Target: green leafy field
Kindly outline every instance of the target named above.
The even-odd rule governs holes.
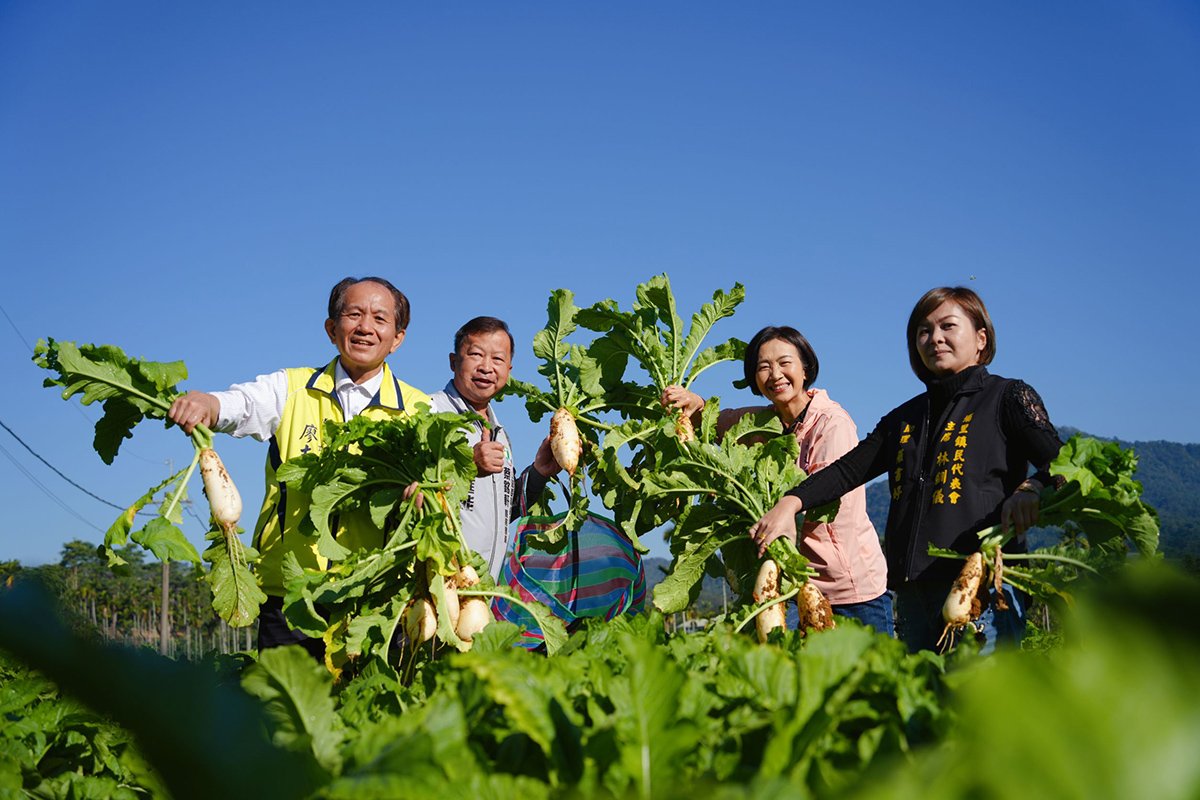
[[[932,797],[1194,797],[1200,789],[1200,763],[1193,757],[1200,737],[1200,584],[1159,565],[1149,564],[1081,595],[1065,622],[1065,643],[1048,653],[1009,652],[978,659],[967,646],[946,657],[927,652],[909,656],[900,644],[851,624],[813,635],[777,634],[764,646],[721,626],[702,634],[667,635],[657,615],[592,625],[574,635],[559,656],[548,658],[510,647],[517,630],[498,623],[485,631],[472,651],[428,662],[407,686],[386,670],[370,670],[338,685],[322,666],[297,649],[267,651],[262,658],[191,664],[81,638],[56,621],[45,596],[21,587],[0,593],[0,646],[14,656],[1,664],[0,797],[259,797],[416,798],[438,793],[485,797]]]

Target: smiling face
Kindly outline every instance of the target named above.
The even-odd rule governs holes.
[[[930,373],[937,377],[945,377],[981,363],[981,356],[987,343],[987,331],[976,327],[970,316],[954,301],[946,300],[916,325],[914,344],[923,364]]]
[[[801,355],[795,345],[782,339],[770,339],[761,344],[758,351],[755,381],[759,392],[765,397],[782,413],[790,411],[789,417],[793,418],[807,405],[809,398],[805,389],[806,375]]]
[[[325,328],[330,340],[338,349],[343,368],[356,383],[361,383],[378,373],[387,357],[399,347],[406,333],[396,328],[397,317],[394,296],[386,287],[372,281],[362,281],[347,288],[338,318],[325,320]]]
[[[512,350],[509,335],[504,329],[490,332],[470,334],[464,337],[457,352],[449,355],[455,388],[472,408],[480,412],[486,409],[490,401],[505,385],[510,375],[512,364]]]

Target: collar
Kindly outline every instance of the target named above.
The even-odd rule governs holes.
[[[815,420],[826,415],[832,406],[838,405],[829,398],[827,392],[822,389],[809,388],[806,392],[810,399],[800,416],[789,426],[785,426],[785,431],[801,436],[809,427],[815,424]]]
[[[372,394],[368,406],[376,406],[403,411],[405,407],[400,384],[385,361],[379,374],[358,386]],[[316,369],[306,385],[307,388],[332,396],[350,379],[340,363],[340,357],[335,357],[322,369]]]
[[[926,381],[927,391],[931,407],[939,410],[943,408],[958,394],[977,391],[981,388],[984,380],[988,374],[987,370],[982,365],[974,365],[954,374],[938,378],[932,378]]]
[[[450,400],[456,412],[465,414],[468,413],[478,413],[462,396],[454,384],[453,378],[447,382],[444,391]],[[484,417],[492,427],[496,427],[498,424],[495,413],[490,403],[480,416]]]
[[[386,368],[381,369],[376,375],[360,384],[353,381],[345,370],[339,359],[335,359],[334,386],[334,391],[358,391],[372,397],[377,394],[382,383]]]
[[[988,374],[985,367],[981,365],[975,365],[966,368],[957,373],[941,377],[933,377],[925,381],[926,385],[931,392],[942,393],[953,393],[963,389],[972,388],[977,388],[977,384]],[[968,385],[973,383],[972,379],[976,379],[973,385]]]

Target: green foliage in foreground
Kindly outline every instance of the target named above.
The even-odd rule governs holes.
[[[795,635],[780,640],[780,647],[762,647],[725,629],[706,635],[665,637],[660,618],[654,616],[594,624],[572,639],[571,651],[547,660],[511,648],[501,625],[492,630],[486,645],[442,663],[415,693],[377,682],[373,698],[349,691],[339,698],[342,718],[353,721],[345,773],[320,794],[330,797],[414,797],[443,788],[460,776],[473,776],[473,786],[499,791],[518,784],[532,796],[671,797],[684,785],[708,785],[780,777],[800,786],[830,789],[855,782],[866,766],[931,738],[940,716],[941,661],[936,656],[908,656],[900,644],[849,624],[834,635],[805,642]],[[383,696],[396,705],[422,700],[399,717],[371,712]]]
[[[0,728],[0,797],[91,797],[129,800],[146,794],[161,795],[163,791],[159,780],[137,748],[129,731],[98,715],[75,699],[60,696],[57,687],[44,677],[0,654],[0,713],[4,721]]]
[[[202,665],[168,660],[149,651],[109,645],[75,634],[55,615],[49,597],[29,584],[0,592],[0,646],[28,666],[38,670],[67,693],[132,734],[142,755],[156,770],[173,798],[254,797],[301,797],[319,785],[319,777],[302,757],[273,745],[264,734],[265,715],[259,703]],[[103,776],[107,773],[89,772],[86,760],[70,765],[77,773]],[[42,729],[45,736],[59,736],[60,726],[54,723]],[[40,773],[22,777],[26,790],[37,777]],[[0,779],[0,786],[13,780],[11,773]]]
[[[900,644],[850,624],[803,639],[792,632],[760,647],[722,627],[702,634],[666,636],[656,616],[594,624],[574,636],[559,657],[545,658],[511,648],[515,628],[497,623],[480,636],[473,651],[432,662],[407,686],[386,670],[369,670],[342,686],[300,651],[274,651],[240,673],[241,688],[207,667],[174,663],[145,653],[75,642],[47,616],[43,602],[16,592],[0,593],[0,644],[121,725],[121,730],[80,709],[73,723],[28,712],[33,703],[7,701],[0,788],[94,776],[151,796],[227,796],[344,798],[458,796],[499,797],[879,797],[1195,797],[1200,789],[1200,764],[1192,756],[1200,739],[1200,583],[1150,563],[1080,597],[1066,621],[1063,646],[1045,653],[1009,652],[982,660],[961,649],[947,661],[931,653],[908,655]],[[67,762],[38,759],[39,736],[67,754]],[[78,709],[38,686],[38,701]],[[139,749],[161,777],[161,785],[145,767]]]
[[[866,782],[854,798],[947,798],[980,797],[1021,800],[1037,797],[1082,798],[1192,798],[1200,796],[1200,762],[1195,758],[1200,737],[1200,583],[1165,568],[1141,564],[1080,599],[1075,613],[1064,617],[1064,646],[1044,657],[1017,652],[981,660],[954,677],[952,694],[958,718],[950,736],[909,764],[899,764]]]

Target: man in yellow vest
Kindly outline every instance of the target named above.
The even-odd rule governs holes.
[[[396,378],[384,360],[402,344],[410,315],[408,299],[388,281],[379,277],[345,278],[332,288],[324,329],[340,355],[324,366],[280,370],[217,393],[191,391],[174,401],[168,416],[189,434],[198,423],[237,437],[250,436],[270,443],[266,467],[267,481],[263,507],[255,529],[255,546],[259,551],[258,576],[268,599],[260,613],[259,649],[299,643],[315,655],[323,654],[323,643],[290,629],[282,613],[283,582],[281,565],[285,554],[294,552],[303,567],[324,569],[326,561],[317,554],[313,539],[300,533],[299,526],[308,509],[308,499],[275,479],[278,466],[292,458],[321,450],[325,420],[346,421],[362,413],[374,418],[417,413],[431,406],[431,397]],[[383,545],[380,532],[345,528],[338,533],[338,542],[351,549]]]

